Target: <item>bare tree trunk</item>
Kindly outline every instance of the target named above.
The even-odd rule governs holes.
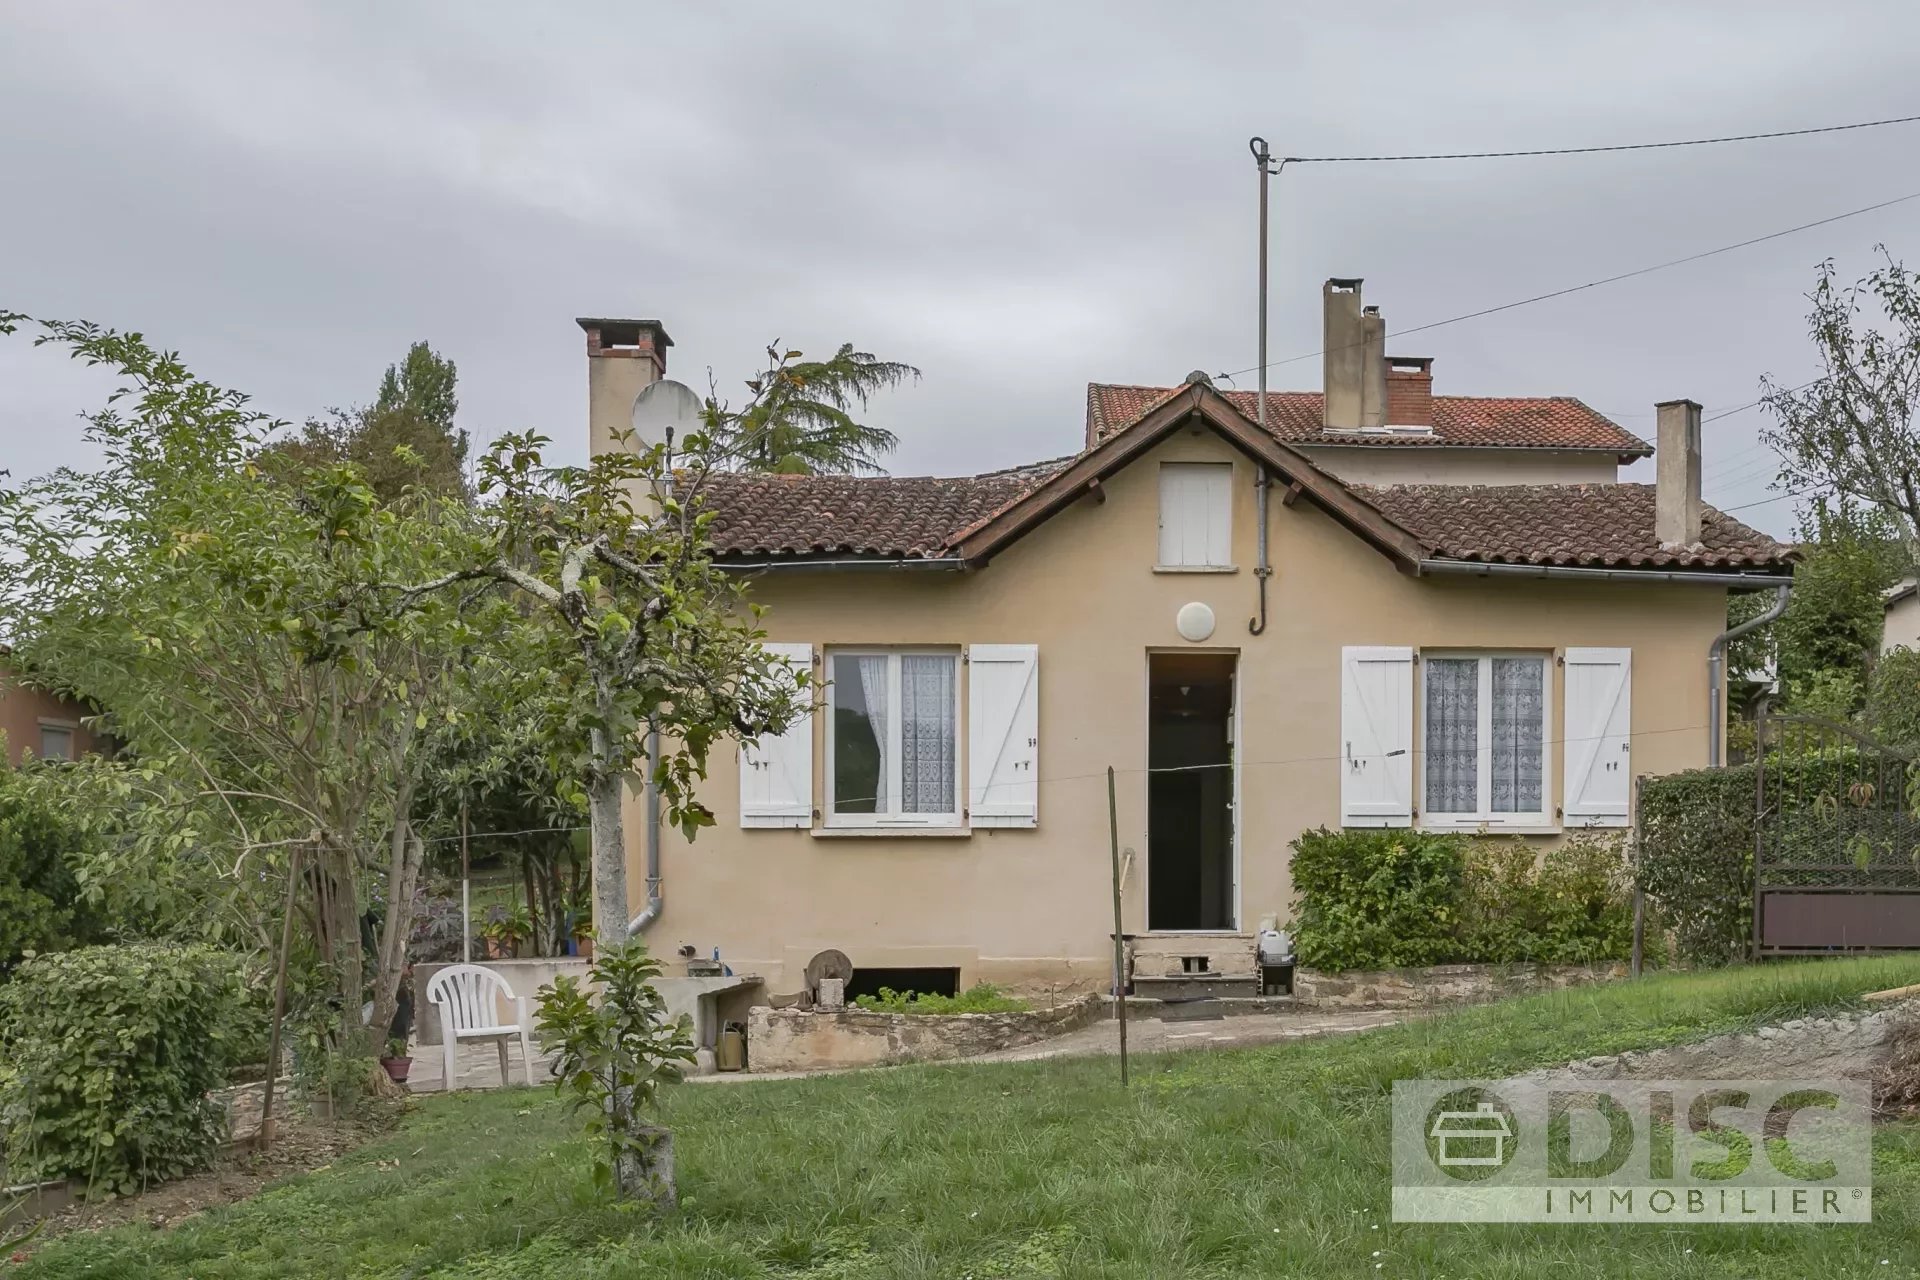
[[[387,914],[379,940],[374,985],[373,1015],[370,1030],[378,1048],[383,1047],[396,1011],[400,984],[405,974],[407,945],[411,929],[413,906],[424,856],[424,846],[405,818],[396,821],[391,838],[388,884],[390,897]],[[404,791],[402,799],[410,803],[411,786]]]

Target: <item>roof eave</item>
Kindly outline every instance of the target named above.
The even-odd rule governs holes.
[[[1421,559],[1416,570],[1422,576],[1437,575],[1657,583],[1715,586],[1731,590],[1772,589],[1792,581],[1791,565],[1780,572],[1757,572],[1735,569],[1723,570],[1645,567],[1564,565],[1462,559],[1436,556]]]

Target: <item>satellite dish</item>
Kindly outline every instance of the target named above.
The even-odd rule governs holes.
[[[688,386],[675,380],[663,379],[649,384],[636,398],[631,413],[631,425],[635,441],[642,446],[662,443],[670,430],[678,441],[700,426],[703,404],[699,396]]]

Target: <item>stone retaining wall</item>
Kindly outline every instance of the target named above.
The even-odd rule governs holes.
[[[1592,965],[1504,965],[1460,964],[1408,969],[1324,973],[1301,968],[1295,975],[1294,994],[1299,1002],[1319,1007],[1390,1008],[1483,1002],[1505,997],[1600,982],[1628,976],[1628,966],[1618,962]]]
[[[1098,996],[1085,996],[1053,1009],[1008,1013],[926,1014],[891,1014],[858,1009],[830,1012],[754,1007],[748,1015],[748,1069],[752,1071],[786,1071],[952,1059],[1010,1048],[1076,1029],[1101,1017],[1105,1006]]]

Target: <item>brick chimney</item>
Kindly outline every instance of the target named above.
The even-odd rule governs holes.
[[[1655,533],[1661,546],[1668,549],[1700,543],[1702,527],[1701,472],[1701,405],[1688,399],[1657,403],[1656,494]]]
[[[1386,406],[1386,425],[1393,427],[1414,427],[1430,429],[1433,425],[1432,386],[1432,357],[1385,357]]]
[[[642,390],[665,375],[667,349],[674,344],[660,321],[647,319],[579,318],[576,322],[585,333],[588,362],[590,453],[595,456],[614,450],[616,436],[630,428],[633,405]]]
[[[1385,345],[1385,323],[1377,308],[1362,306],[1360,278],[1329,278],[1323,286],[1323,427],[1330,431],[1350,431],[1383,427],[1387,421]]]

